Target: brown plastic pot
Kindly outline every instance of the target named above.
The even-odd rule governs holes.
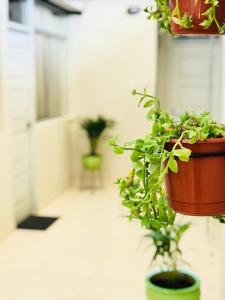
[[[203,142],[198,142],[194,144],[190,145],[187,139],[182,141],[183,146],[191,150],[192,152],[189,162],[183,162],[177,159],[178,167],[178,173],[169,172],[166,177],[166,187],[169,204],[172,209],[182,214],[197,216],[213,216],[225,213],[225,138],[218,138],[214,139],[209,139]],[[175,140],[167,144],[167,149],[170,150],[176,141]]]
[[[184,28],[179,25],[175,24],[177,23],[172,22],[171,28],[172,32],[176,35],[205,35],[218,34],[218,28],[214,21],[213,23],[210,27],[206,29],[199,24],[203,21],[207,19],[208,18],[202,15],[210,6],[209,4],[205,4],[205,0],[198,0],[197,2],[194,0],[179,0],[179,5],[181,16],[183,16],[185,12],[192,16],[193,24],[194,25],[190,28]],[[216,9],[216,17],[220,25],[224,24],[225,22],[225,0],[219,0],[219,5]],[[176,0],[170,0],[170,6],[171,12],[173,11],[176,5]]]

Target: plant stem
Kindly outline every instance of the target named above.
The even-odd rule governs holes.
[[[214,21],[217,26],[219,30],[220,32],[222,28],[219,23],[216,17],[216,6],[218,5],[212,4],[213,12],[213,17]]]
[[[177,12],[178,18],[181,19],[181,17],[179,5],[179,0],[176,0],[176,5],[175,9]]]
[[[130,151],[137,151],[137,152],[145,154],[146,152],[143,151],[139,149],[131,147],[124,147],[117,144],[112,144],[113,148],[114,146],[122,148],[123,150]]]
[[[90,154],[92,155],[96,155],[97,146],[98,140],[98,138],[90,138]]]

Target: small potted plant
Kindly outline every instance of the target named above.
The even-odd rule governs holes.
[[[167,226],[157,230],[150,230],[146,237],[150,239],[151,243],[154,248],[154,252],[152,262],[158,263],[156,264],[160,266],[160,271],[151,272],[146,279],[146,287],[147,299],[152,300],[183,300],[181,299],[190,300],[200,300],[200,280],[196,275],[178,268],[179,263],[183,262],[182,253],[180,246],[180,242],[183,235],[188,229],[190,225],[189,223],[186,224],[175,224]]]
[[[124,205],[130,209],[130,218],[139,219],[144,226],[148,229],[157,229],[174,223],[175,211],[183,214],[203,216],[213,216],[220,220],[224,224],[225,217],[225,127],[215,122],[207,112],[199,115],[192,113],[185,113],[177,119],[175,119],[161,109],[160,102],[157,98],[148,94],[146,90],[142,93],[134,90],[132,94],[137,95],[141,98],[139,105],[143,104],[144,107],[149,109],[147,116],[148,120],[152,122],[152,128],[145,138],[140,138],[122,145],[118,144],[117,139],[112,137],[110,144],[116,154],[121,154],[125,151],[131,151],[131,157],[132,167],[128,176],[117,180],[120,190],[120,194]]]
[[[106,128],[110,128],[114,125],[114,121],[105,119],[105,118],[100,116],[95,119],[84,119],[81,123],[81,128],[86,131],[87,136],[89,140],[90,149],[89,153],[83,156],[82,158],[83,166],[86,170],[93,171],[99,170],[101,166],[102,162],[102,157],[101,155],[97,153],[97,151],[99,140],[102,134]]]
[[[171,1],[163,0],[156,0],[156,7],[152,5],[146,9],[149,19],[154,19],[158,20],[161,28],[173,34],[178,35],[200,35],[221,34],[225,34],[225,0],[169,0]]]

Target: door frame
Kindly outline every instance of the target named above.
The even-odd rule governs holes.
[[[29,146],[28,155],[29,153],[28,162],[29,187],[29,195],[30,199],[29,204],[30,210],[29,214],[35,213],[37,209],[36,204],[35,173],[35,117],[36,113],[35,90],[35,76],[34,45],[34,36],[32,28],[30,26],[18,24],[12,22],[8,22],[7,35],[9,37],[11,32],[15,32],[23,34],[29,36],[28,43],[27,58],[29,62],[28,65],[29,66],[28,73],[29,74],[27,83],[28,89],[28,100],[29,98],[28,107],[28,125],[27,123],[28,129],[28,148]],[[16,213],[14,204],[15,202],[15,198],[13,198],[13,210],[14,220],[16,223]],[[7,42],[9,48],[9,39],[8,37]],[[13,166],[12,169],[12,178],[13,176]],[[9,109],[9,117],[11,113]],[[7,97],[9,102],[11,100]],[[9,120],[10,124],[11,127],[11,122]]]

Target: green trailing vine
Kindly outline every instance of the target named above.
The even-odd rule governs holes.
[[[132,94],[140,97],[139,105],[148,108],[147,119],[152,122],[152,130],[145,138],[141,138],[128,142],[123,145],[119,144],[116,137],[110,139],[109,144],[113,149],[114,153],[118,154],[122,154],[127,151],[131,152],[132,169],[127,177],[118,179],[116,182],[118,184],[123,205],[130,210],[129,219],[138,219],[146,229],[155,230],[173,225],[175,220],[176,214],[168,205],[167,196],[164,186],[164,181],[166,174],[170,171],[177,173],[178,169],[177,159],[185,162],[189,161],[191,151],[182,145],[182,139],[188,139],[191,144],[211,138],[225,137],[225,127],[215,122],[210,116],[208,112],[197,115],[193,113],[185,113],[176,120],[167,113],[161,109],[160,102],[156,97],[150,95],[145,89],[143,93],[134,90]],[[166,144],[172,140],[177,139],[171,151],[166,148]],[[225,215],[215,217],[222,223],[225,223]]]
[[[156,9],[154,5],[152,5],[146,8],[145,11],[148,15],[147,17],[150,21],[150,19],[158,20],[160,28],[165,31],[166,31],[172,34],[171,29],[171,23],[172,21],[171,12],[167,2],[167,0],[156,0]]]
[[[176,4],[175,8],[172,12],[172,21],[176,23],[178,25],[184,28],[190,28],[193,26],[193,22],[191,14],[190,16],[186,11],[182,16],[181,14],[179,4],[179,0],[176,0]]]
[[[186,12],[182,15],[180,11],[179,0],[176,0],[176,5],[172,12],[170,8],[167,0],[155,0],[156,5],[152,5],[146,8],[145,11],[148,15],[147,19],[153,19],[158,20],[160,28],[172,34],[171,27],[172,22],[173,22],[183,28],[187,29],[193,27],[193,20],[192,15],[190,15]],[[218,29],[218,33],[221,34],[225,33],[225,23],[220,24],[216,16],[216,10],[219,5],[219,0],[205,0],[205,4],[209,6],[208,8],[202,15],[207,18],[202,22],[200,24],[204,29],[208,29],[214,22]],[[193,0],[197,6],[198,0]]]

